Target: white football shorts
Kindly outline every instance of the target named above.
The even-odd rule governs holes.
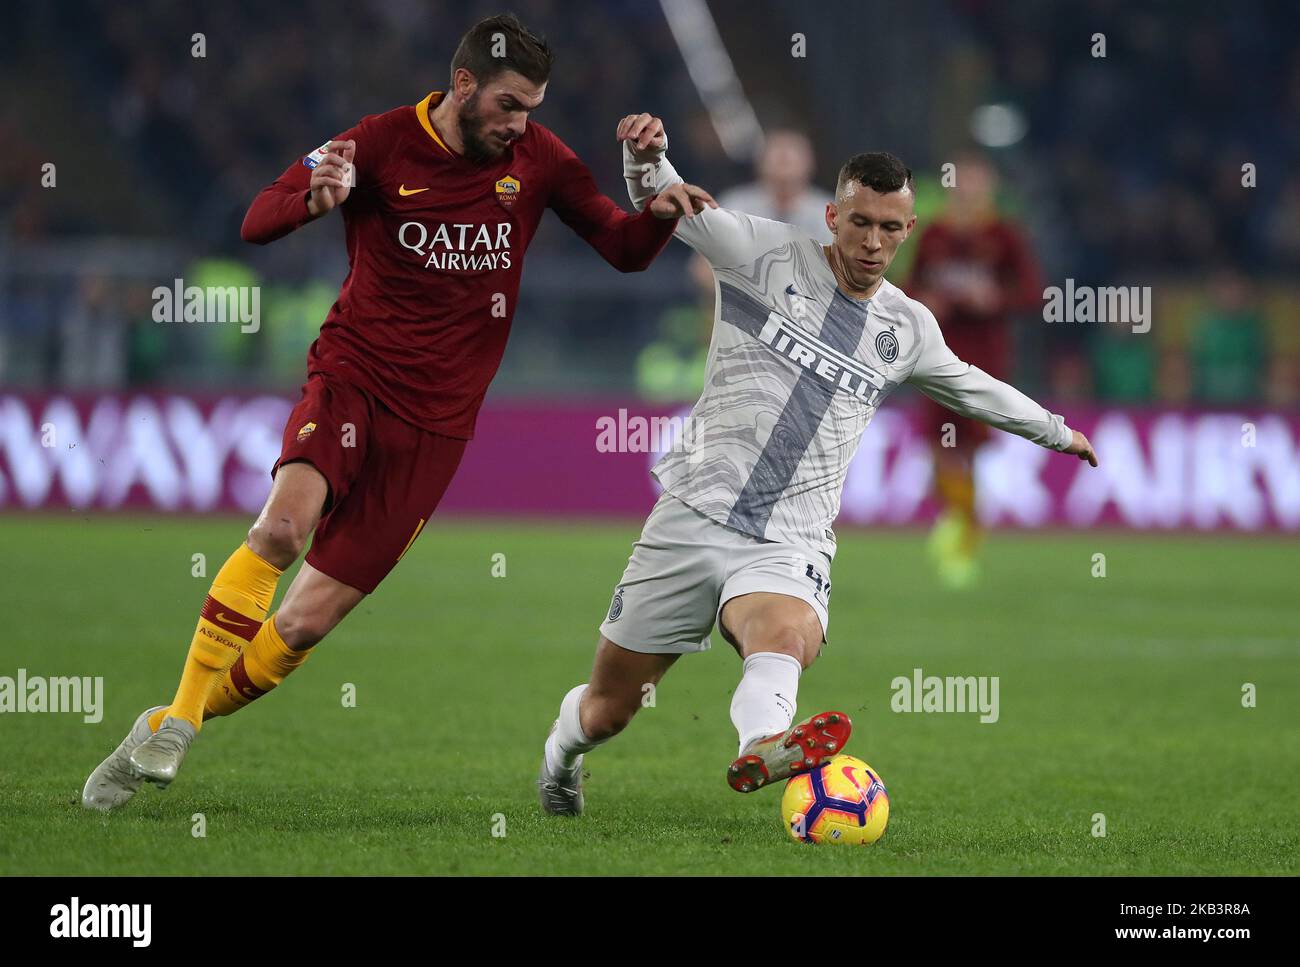
[[[780,542],[765,541],[719,524],[665,491],[649,515],[613,597],[607,617],[599,629],[606,638],[625,649],[645,653],[681,654],[705,651],[711,647],[710,634],[727,600],[751,592],[768,592],[789,595],[807,602],[819,617],[824,639],[828,624],[830,558],[821,551]]]

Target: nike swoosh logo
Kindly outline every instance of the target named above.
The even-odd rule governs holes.
[[[420,193],[429,190],[428,188],[406,189],[404,185],[400,185],[399,188],[399,195],[404,196],[408,196]]]
[[[865,797],[866,791],[862,789],[854,772],[854,767],[850,766],[843,766],[842,771],[846,778],[858,789],[859,793]]]
[[[874,803],[875,799],[884,789],[878,778],[868,770],[862,770],[873,780],[864,790],[854,773],[853,767],[845,766],[841,771],[857,789],[862,797],[869,805]]]
[[[240,628],[261,627],[250,621],[246,621],[236,617],[232,617],[223,612],[216,612],[214,616],[214,620],[227,625],[233,628]]]

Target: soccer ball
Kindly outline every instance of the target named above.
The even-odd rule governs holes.
[[[889,819],[890,799],[879,776],[862,760],[842,754],[833,757],[823,767],[793,777],[787,782],[781,801],[782,816],[789,835],[798,842],[837,844],[868,845],[878,841],[884,833]]]

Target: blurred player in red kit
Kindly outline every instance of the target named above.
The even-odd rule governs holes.
[[[128,736],[88,778],[81,797],[85,807],[106,812],[127,802],[145,780],[164,787],[172,781],[205,718],[233,713],[278,685],[355,606],[378,585],[419,536],[455,472],[505,348],[527,248],[547,207],[613,266],[624,272],[646,269],[672,236],[678,219],[715,203],[691,185],[673,185],[635,216],[598,192],[587,166],[554,134],[527,118],[542,103],[553,60],[549,46],[510,15],[482,20],[463,37],[452,61],[450,88],[410,105],[369,117],[295,162],[254,200],[242,227],[245,242],[271,242],[340,207],[351,269],[308,354],[307,381],[286,426],[269,498],[246,540],[224,564],[208,592],[172,704],[141,712]],[[268,614],[279,578],[314,535],[311,548],[275,615]]]
[[[1038,266],[1020,229],[996,213],[997,173],[988,161],[974,154],[956,160],[956,185],[948,190],[949,203],[942,217],[920,232],[917,250],[906,292],[930,307],[941,322],[944,339],[957,356],[998,379],[1009,379],[1014,354],[1010,316],[1041,306],[1042,286]],[[943,509],[931,536],[930,549],[944,583],[957,588],[970,586],[978,577],[976,556],[982,535],[975,513],[974,453],[989,435],[985,424],[960,417],[926,397],[923,403],[923,429],[934,450],[936,493]]]

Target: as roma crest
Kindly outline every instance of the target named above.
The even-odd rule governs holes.
[[[521,182],[510,174],[495,183],[495,192],[497,199],[503,206],[508,208],[512,206],[517,198],[521,189]]]

